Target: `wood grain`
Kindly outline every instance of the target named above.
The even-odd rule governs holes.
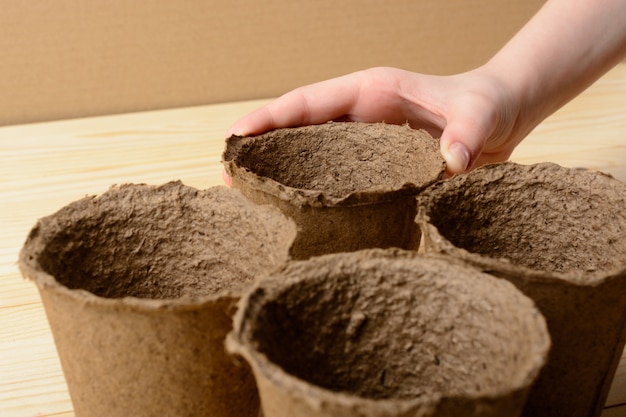
[[[38,219],[83,196],[102,193],[112,184],[135,182],[158,184],[177,179],[191,186],[202,188],[222,184],[220,158],[224,132],[237,118],[266,102],[262,100],[190,108],[44,123],[0,128],[0,151],[2,158],[0,169],[0,289],[0,417],[43,416],[73,416],[72,408],[47,322],[35,287],[20,277],[16,262],[19,250],[29,230]],[[576,99],[540,125],[517,149],[511,159],[523,163],[551,161],[567,166],[603,170],[626,182],[626,64],[621,64]],[[607,404],[606,416],[626,415],[626,406],[614,407],[626,403],[626,358],[622,358]]]

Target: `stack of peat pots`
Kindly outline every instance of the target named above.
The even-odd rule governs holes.
[[[494,165],[442,181],[444,165],[435,138],[405,126],[357,123],[330,123],[321,125],[277,130],[260,136],[228,138],[223,158],[234,188],[192,189],[181,184],[116,186],[101,196],[80,200],[37,222],[20,253],[20,269],[38,286],[54,336],[77,416],[258,416],[273,417],[372,416],[445,416],[594,415],[601,406],[624,343],[626,251],[625,185],[605,175],[565,169],[549,164],[526,167],[513,164]]]

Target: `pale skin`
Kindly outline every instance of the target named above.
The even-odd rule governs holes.
[[[471,71],[449,76],[426,75],[388,67],[372,68],[295,89],[240,119],[228,130],[227,135],[252,135],[278,128],[324,123],[331,120],[396,123],[409,123],[412,127],[425,129],[440,140],[440,148],[447,165],[447,173],[451,175],[465,172],[483,164],[507,160],[517,145],[542,121],[584,90],[607,71],[626,57],[626,0],[549,0],[535,16],[487,63]]]

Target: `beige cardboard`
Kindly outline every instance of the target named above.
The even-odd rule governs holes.
[[[494,2],[475,0],[453,0],[445,2],[434,0],[401,0],[390,2],[349,0],[341,1],[290,2],[285,0],[268,0],[261,2],[198,0],[179,2],[156,0],[123,1],[119,0],[28,2],[0,0],[0,125],[268,97],[276,96],[297,86],[373,66],[394,66],[427,73],[450,73],[464,70],[480,64],[504,44],[542,4],[543,0],[505,0]]]

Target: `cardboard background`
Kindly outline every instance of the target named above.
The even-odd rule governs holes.
[[[540,7],[544,0],[447,0],[398,0],[391,2],[368,0],[330,0],[304,1],[270,0],[255,2],[240,0],[187,0],[180,2],[161,0],[91,0],[87,2],[77,0],[27,1],[0,0],[0,125],[184,106],[276,96],[298,86],[373,66],[394,66],[421,72],[444,74],[465,70],[482,63],[500,48]]]

